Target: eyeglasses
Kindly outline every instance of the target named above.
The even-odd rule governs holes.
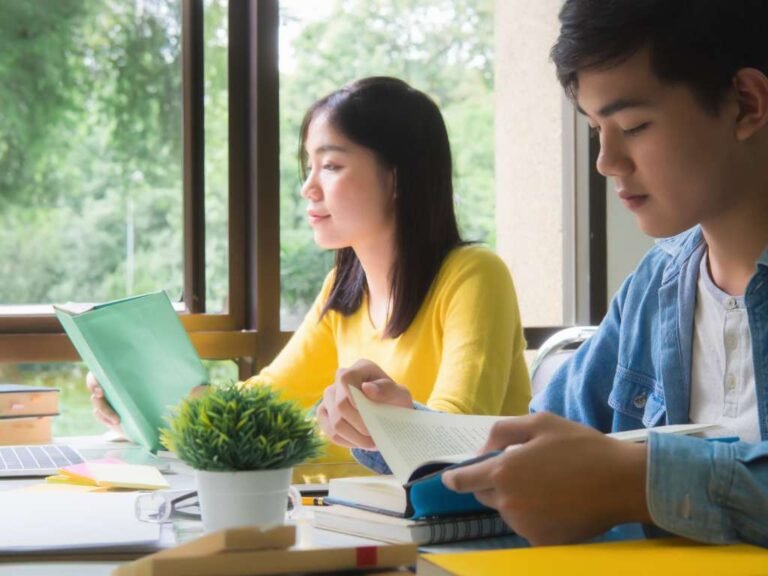
[[[166,490],[161,491],[146,492],[138,494],[134,504],[136,517],[143,522],[159,523],[170,522],[178,518],[201,519],[197,490]],[[309,517],[302,503],[301,495],[296,487],[291,486],[288,491],[288,517],[296,520]]]
[[[197,494],[196,490],[169,490],[140,493],[135,500],[135,514],[138,519],[145,522],[158,523],[171,522],[175,517],[200,518],[200,512]]]

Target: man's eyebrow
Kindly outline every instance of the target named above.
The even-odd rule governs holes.
[[[599,109],[597,113],[598,116],[604,118],[608,117],[620,111],[630,108],[646,107],[650,106],[650,101],[639,99],[625,99],[621,98],[613,101]],[[580,113],[584,115],[588,115],[581,106],[577,104],[577,108]]]

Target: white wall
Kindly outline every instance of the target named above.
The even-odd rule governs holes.
[[[563,316],[563,212],[562,91],[556,79],[554,66],[549,59],[549,51],[556,37],[559,25],[556,17],[562,0],[496,0],[495,16],[496,176],[496,249],[511,269],[518,295],[523,322],[528,326],[561,324]]]

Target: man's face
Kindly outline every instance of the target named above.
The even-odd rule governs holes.
[[[600,146],[597,168],[600,173],[614,180],[616,191],[626,207],[633,212],[642,231],[654,237],[668,237],[679,233],[697,224],[707,225],[728,212],[738,201],[738,192],[733,189],[738,175],[736,169],[735,106],[727,101],[716,115],[704,108],[688,87],[681,84],[664,84],[652,73],[649,50],[645,49],[613,68],[602,70],[586,70],[579,73],[577,100],[579,108],[587,117],[590,125],[599,134]]]

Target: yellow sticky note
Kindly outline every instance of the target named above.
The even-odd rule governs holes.
[[[169,483],[155,467],[145,465],[123,464],[89,463],[88,468],[92,477],[99,486],[118,488],[128,488],[149,490],[166,488],[170,487]]]
[[[63,474],[46,477],[46,482],[52,484],[63,484],[85,486],[94,487],[97,483],[93,480],[88,478]]]
[[[74,493],[97,492],[103,492],[107,490],[106,488],[91,485],[91,486],[77,484],[50,482],[47,481],[36,484],[25,486],[18,489],[18,491],[29,492],[69,492]]]

